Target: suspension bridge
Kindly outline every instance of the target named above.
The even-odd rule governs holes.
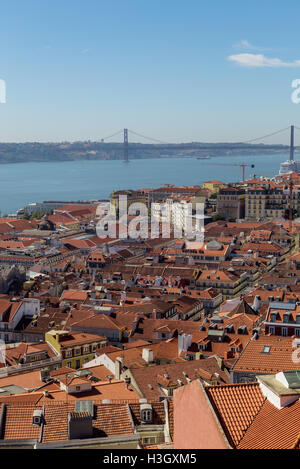
[[[125,128],[101,139],[101,143],[109,143],[114,138],[121,135],[123,136],[123,146],[124,162],[129,163],[129,151],[130,147],[129,140],[129,133],[135,137],[141,138],[155,145],[155,149],[165,149],[166,147],[171,145],[177,149],[191,149],[208,150],[212,149],[212,144],[199,143],[195,142],[189,143],[177,143],[167,142],[141,134],[129,129]],[[233,149],[245,148],[245,145],[257,144],[258,142],[282,133],[290,129],[290,141],[289,145],[290,151],[290,160],[294,160],[294,151],[296,148],[300,148],[294,145],[294,131],[295,129],[300,131],[300,127],[293,125],[281,129],[262,136],[239,142],[223,144],[226,149],[235,148]],[[266,144],[261,144],[262,149]],[[217,143],[214,145],[222,145]]]

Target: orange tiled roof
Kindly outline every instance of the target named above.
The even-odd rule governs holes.
[[[237,449],[289,449],[294,448],[295,443],[299,436],[300,404],[299,400],[292,404],[281,409],[278,409],[268,401],[266,400],[244,437],[240,442]]]
[[[64,290],[64,291],[60,299],[62,301],[66,301],[70,300],[75,301],[84,301],[87,299],[88,295],[87,291],[75,290]]]
[[[206,388],[206,392],[227,437],[230,443],[235,447],[239,444],[257,414],[260,410],[265,400],[258,383],[248,383],[244,384],[211,386]]]
[[[293,337],[279,337],[269,335],[271,336],[261,336],[256,340],[250,340],[248,344],[244,349],[234,366],[232,371],[241,371],[259,374],[276,373],[285,370],[299,370],[299,363],[294,363],[292,356],[294,350],[293,345]],[[269,353],[263,353],[264,346],[269,346],[270,348]]]

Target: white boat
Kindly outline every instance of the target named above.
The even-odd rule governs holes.
[[[280,164],[280,165],[279,175],[288,174],[286,173],[295,172],[300,173],[300,161],[294,160],[288,160]]]
[[[287,174],[293,172],[295,172],[300,173],[300,161],[294,160],[294,127],[295,126],[291,125],[290,146],[290,158],[284,162],[280,165],[279,175]]]

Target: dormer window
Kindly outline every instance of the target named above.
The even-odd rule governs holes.
[[[285,312],[283,316],[283,322],[289,322],[290,317],[290,313],[289,312]]]
[[[277,310],[276,312],[272,312],[271,315],[271,322],[276,322],[277,316]]]
[[[205,350],[206,348],[206,344],[204,343],[200,344],[198,344],[198,349],[201,350]]]
[[[140,414],[142,422],[143,423],[152,423],[152,413],[153,413],[151,404],[142,404],[140,407]]]
[[[42,416],[43,418],[42,410],[34,410],[33,415],[33,419],[32,424],[35,425],[40,426],[42,422]]]

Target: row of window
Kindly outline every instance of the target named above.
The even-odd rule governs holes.
[[[93,344],[92,346],[88,345],[89,346],[78,347],[74,349],[65,350],[65,357],[70,357],[77,356],[93,352],[97,349],[99,345],[97,344]]]
[[[287,337],[288,335],[288,328],[286,327],[282,327],[281,330],[281,336]],[[273,326],[269,326],[269,333],[275,335],[275,327]],[[294,331],[294,335],[298,337],[300,337],[300,328],[298,329],[295,328]]]
[[[75,364],[75,368],[77,369],[81,367],[81,362],[80,360],[76,360]],[[67,367],[72,368],[72,362],[70,361],[69,360],[66,364]],[[83,363],[86,363],[90,361],[91,360],[87,357],[85,357],[83,361]]]

